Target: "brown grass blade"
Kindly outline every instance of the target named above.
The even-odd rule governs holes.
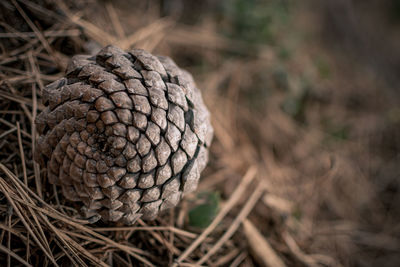
[[[16,1],[17,0],[11,0],[13,4],[27,23],[30,27],[35,33],[38,39],[39,39],[43,46],[49,54],[57,64],[59,67],[63,68],[65,64],[59,59],[57,55],[50,46],[46,39],[43,35],[27,15]]]
[[[124,30],[118,17],[118,15],[116,11],[112,2],[107,2],[105,6],[107,10],[112,23],[117,36],[121,39],[125,39],[125,35]]]
[[[144,27],[136,31],[131,35],[127,37],[122,41],[118,45],[123,49],[129,50],[133,45],[150,37],[150,36],[160,34],[160,32],[164,31],[168,28],[173,26],[174,22],[169,18],[161,18]]]
[[[24,182],[27,186],[28,181],[27,174],[27,172],[25,158],[24,150],[23,148],[21,134],[20,125],[18,121],[16,125],[17,127],[18,145],[19,145],[20,157],[21,157],[23,172]]]
[[[27,230],[40,248],[55,266],[59,266],[58,265],[51,254],[47,250],[33,231],[30,225],[27,221],[22,214],[22,213],[12,198],[9,193],[11,191],[7,186],[7,185],[3,179],[4,178],[0,178],[0,190],[1,190],[8,201],[10,203]]]
[[[237,202],[245,191],[245,190],[254,178],[256,176],[257,170],[255,166],[251,166],[247,171],[243,178],[227,202],[220,211],[217,215],[213,221],[201,234],[178,258],[175,262],[173,266],[177,266],[179,264],[190,255],[190,253],[194,251],[203,241],[215,228],[232,208]]]
[[[249,220],[246,219],[243,223],[244,231],[250,246],[256,257],[260,260],[260,264],[264,266],[278,267],[282,267],[286,266],[282,259],[278,256],[269,243]]]
[[[0,251],[1,251],[11,256],[15,259],[21,263],[25,266],[29,266],[31,267],[32,265],[28,263],[28,262],[23,259],[18,255],[11,250],[5,247],[1,244],[0,245]]]
[[[199,259],[196,263],[200,265],[206,261],[219,250],[228,239],[236,232],[240,225],[243,221],[249,214],[264,192],[264,187],[262,186],[262,182],[259,182],[255,190],[251,195],[237,216],[228,229],[227,229],[222,237],[212,247],[203,257]]]

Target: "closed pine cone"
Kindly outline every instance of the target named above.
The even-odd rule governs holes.
[[[35,160],[43,167],[47,167],[47,176],[50,183],[60,185],[64,196],[69,200],[82,202],[84,216],[94,222],[100,218],[105,221],[120,221],[126,224],[132,224],[140,217],[154,219],[159,212],[177,205],[183,194],[191,192],[196,189],[201,173],[208,161],[208,148],[213,136],[213,129],[210,124],[209,113],[203,102],[200,91],[196,87],[190,74],[178,68],[170,58],[152,55],[144,50],[136,49],[126,52],[114,46],[107,46],[94,56],[74,56],[67,69],[65,77],[50,84],[43,90],[43,102],[46,107],[36,120],[36,125],[40,135],[35,152]]]

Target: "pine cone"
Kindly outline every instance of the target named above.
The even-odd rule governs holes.
[[[69,200],[82,202],[84,216],[95,221],[100,218],[106,221],[120,221],[126,224],[132,224],[139,217],[154,219],[159,212],[177,205],[183,194],[191,192],[196,189],[201,173],[208,161],[208,149],[214,132],[209,119],[209,113],[203,102],[200,91],[196,87],[190,74],[178,68],[170,58],[152,55],[144,50],[135,49],[127,53],[114,46],[107,46],[94,56],[75,55],[68,66],[65,77],[50,84],[43,90],[43,102],[46,107],[36,118],[36,125],[40,135],[35,152],[35,160],[43,167],[47,167],[47,176],[50,183],[61,186],[63,195]]]

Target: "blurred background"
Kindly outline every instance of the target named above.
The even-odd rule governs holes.
[[[124,49],[142,48],[157,54],[170,56],[181,67],[192,73],[211,112],[215,135],[208,166],[203,175],[198,194],[185,200],[174,213],[177,219],[171,223],[179,228],[193,230],[205,228],[231,195],[247,170],[253,166],[257,171],[257,177],[266,192],[246,217],[257,230],[263,240],[269,244],[281,262],[289,266],[400,266],[400,0],[341,0],[319,1],[272,0],[136,1],[73,0],[63,1],[40,0],[36,1],[19,0],[1,3],[1,44],[0,74],[2,91],[10,93],[5,81],[13,83],[20,95],[32,99],[32,89],[25,90],[22,83],[14,84],[16,74],[8,68],[27,69],[25,59],[8,59],[26,53],[29,43],[38,59],[38,66],[44,85],[61,76],[68,58],[77,53],[93,53],[105,45],[112,43]],[[252,235],[245,229],[239,228],[228,242],[204,264],[216,266],[235,264],[241,266],[275,265],[264,261],[252,243]],[[45,56],[47,49],[36,49],[31,37],[17,38],[4,37],[7,32],[32,32],[32,28],[16,8],[14,1],[23,9],[40,31],[56,30],[65,32],[63,36],[46,36],[53,52]],[[217,242],[241,210],[240,206],[232,208],[227,217],[191,259],[200,259],[213,243]],[[1,161],[12,166],[13,139],[1,147]],[[172,257],[161,248],[154,255],[171,262]],[[3,111],[13,107],[4,96],[1,105]],[[250,195],[249,191],[239,200],[245,204]],[[20,120],[9,117],[2,112],[3,121]],[[175,246],[184,250],[187,243],[181,241]],[[154,225],[171,224],[162,219]],[[28,156],[28,169],[33,169]]]

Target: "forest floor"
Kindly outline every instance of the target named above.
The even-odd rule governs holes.
[[[252,1],[241,0],[209,1],[92,1],[11,0],[0,3],[0,265],[67,266],[127,266],[131,265],[166,266],[394,266],[400,265],[400,99],[398,70],[400,61],[399,10],[394,1],[364,1],[354,4],[350,1],[306,1],[299,3],[290,0]],[[155,54],[170,56],[181,67],[192,73],[211,112],[215,134],[208,167],[204,170],[197,192],[185,197],[176,208],[168,211],[154,221],[139,220],[136,225],[129,227],[101,223],[91,224],[79,218],[79,206],[65,201],[55,187],[48,184],[45,174],[31,159],[37,136],[33,121],[42,108],[41,91],[45,85],[62,77],[69,58],[78,53],[93,53],[109,43],[125,49],[142,48]]]

